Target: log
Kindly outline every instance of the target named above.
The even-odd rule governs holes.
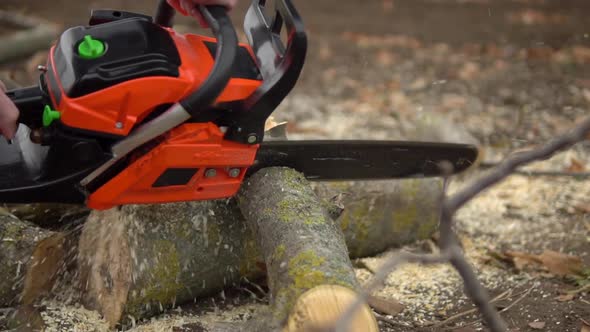
[[[350,294],[356,292],[359,288],[349,256],[344,237],[338,224],[331,219],[327,211],[303,175],[289,168],[268,168],[260,171],[247,180],[238,197],[238,202],[249,229],[253,231],[266,265],[273,317],[278,327],[285,325],[288,317],[298,317],[289,325],[288,331],[306,330],[307,324],[325,324],[338,317],[333,315],[326,317],[326,313],[337,313],[349,303]],[[375,319],[372,315],[357,316],[353,325],[358,325],[365,331],[379,331]],[[291,314],[299,300],[299,307]],[[370,312],[366,303],[364,312]],[[304,300],[300,300],[305,293]]]
[[[83,302],[87,307],[98,311],[114,326],[123,319],[130,317],[137,319],[151,316],[175,305],[218,292],[225,288],[239,283],[242,277],[253,279],[261,277],[265,274],[259,263],[265,261],[256,238],[249,229],[234,199],[222,201],[182,203],[142,206],[128,206],[103,212],[94,211],[84,226],[81,236],[79,254],[82,284],[86,285]],[[395,222],[387,217],[377,218],[370,222],[390,224],[386,226],[371,225],[368,219],[363,219],[364,225],[356,227],[352,215],[346,218],[348,246],[355,248],[354,257],[365,256],[387,246],[387,240],[376,240],[387,237],[392,245],[408,241],[394,236],[383,236],[382,230],[395,228]],[[417,226],[398,233],[411,239],[419,237],[411,231],[421,230],[422,235],[433,233],[435,226],[430,222],[437,213],[433,210],[431,218],[415,219],[416,224],[427,220],[432,228],[430,233]],[[286,303],[279,316],[283,317],[296,297],[283,297]],[[419,204],[418,195],[414,196],[412,210],[416,211]],[[298,294],[309,288],[303,286],[293,293]],[[339,264],[351,264],[340,256]],[[396,190],[393,195],[405,195],[402,190]],[[381,246],[368,246],[369,242],[378,242]],[[303,222],[313,223],[313,219],[305,218]],[[305,262],[307,257],[303,254],[300,261]],[[252,200],[259,201],[261,196],[257,195]],[[425,212],[414,217],[426,216]],[[354,204],[364,204],[360,200]],[[355,235],[355,229],[361,233]]]
[[[352,257],[364,257],[373,256],[393,247],[399,247],[420,240],[428,239],[436,232],[438,225],[439,200],[443,189],[443,181],[439,178],[422,178],[416,179],[320,183],[315,185],[314,189],[321,198],[344,208],[341,216],[337,219],[344,233],[348,247]]]
[[[63,289],[75,289],[78,296],[86,294],[85,298],[60,295],[73,301],[82,300],[90,307],[102,313],[113,326],[122,318],[126,320],[131,315],[135,317],[149,317],[178,304],[220,292],[226,287],[237,284],[245,276],[251,280],[265,276],[265,272],[260,264],[263,259],[253,236],[249,231],[235,200],[130,206],[103,212],[95,211],[78,231],[55,233],[29,250],[35,252],[36,261],[48,264],[34,264],[26,269],[30,281],[22,292],[25,303],[32,303],[45,296],[58,296]],[[334,216],[343,230],[351,258],[371,256],[387,249],[429,237],[436,231],[437,210],[433,205],[440,192],[440,179],[415,179],[411,180],[338,183],[319,183],[314,187],[316,192]],[[56,276],[73,269],[71,259],[74,249],[79,253],[76,258],[77,272],[70,272],[71,280],[62,279],[56,284]],[[121,273],[127,269],[130,264],[132,278],[121,278]],[[130,242],[136,250],[123,251]],[[84,290],[82,281],[92,281]],[[79,240],[81,249],[74,248]],[[27,227],[36,228],[32,224],[26,223]]]
[[[35,226],[34,224],[17,220],[19,219],[2,209],[0,216],[0,306],[5,307],[12,306],[21,302],[21,291],[25,283],[27,268],[30,264],[31,258],[37,244],[47,238],[51,237],[53,233]]]

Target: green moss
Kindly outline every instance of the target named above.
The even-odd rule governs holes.
[[[347,238],[354,238],[356,241],[349,241],[349,251],[356,256],[362,255],[367,242],[372,225],[378,224],[381,217],[381,212],[370,208],[372,204],[367,200],[362,200],[349,207],[348,212],[346,210],[341,218],[341,228],[344,231]]]
[[[411,230],[415,224],[416,226],[418,214],[417,206],[413,205],[407,205],[402,208],[397,210],[392,213],[392,220],[394,224],[394,229],[393,227],[394,232],[400,234]]]
[[[275,249],[274,258],[277,260],[279,260],[283,258],[286,250],[286,246],[283,244],[279,244]]]
[[[156,308],[165,307],[173,302],[178,292],[183,286],[178,280],[180,272],[180,261],[174,243],[167,241],[156,241],[154,247],[154,256],[158,258],[153,260],[153,265],[143,274],[145,278],[141,284],[144,287],[139,292],[131,296],[127,306],[129,314],[138,318],[141,312],[146,312],[141,307],[142,304],[149,303],[152,308]]]
[[[420,224],[416,232],[416,234],[417,240],[421,240],[429,238],[435,233],[438,227],[438,220],[434,215],[427,220],[423,220]]]
[[[354,289],[354,285],[350,281],[350,277],[348,276],[351,272],[344,267],[332,269],[328,271],[324,265],[326,262],[326,258],[318,256],[313,250],[308,250],[300,253],[290,260],[288,266],[288,274],[289,278],[288,282],[281,284],[282,287],[277,290],[275,304],[276,308],[275,313],[278,319],[282,319],[286,317],[289,311],[300,296],[308,290],[321,285],[340,285]],[[333,274],[328,272],[334,272]]]
[[[313,269],[319,267],[324,263],[325,259],[322,257],[318,257],[313,251],[309,250],[301,253],[289,261],[289,276],[294,280],[294,287],[299,288],[309,288],[320,283],[324,280],[324,275],[321,271],[316,271]]]

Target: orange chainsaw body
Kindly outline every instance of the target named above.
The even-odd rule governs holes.
[[[136,202],[164,203],[169,202],[220,199],[235,195],[239,189],[248,167],[252,165],[255,159],[258,145],[248,145],[224,140],[222,132],[214,124],[189,123],[170,131],[159,145],[146,154],[137,158],[125,169],[89,197],[87,203],[89,207],[98,210]]]
[[[212,122],[192,123],[188,122],[166,133],[147,151],[133,152],[124,168],[87,197],[87,207],[99,210],[132,203],[159,203],[227,198],[235,195],[248,169],[254,162],[258,145],[225,140],[221,128]],[[54,78],[53,84],[47,84],[48,93],[55,108],[60,114],[61,125],[79,131],[96,133],[125,138],[161,105],[164,111],[167,106],[185,98],[201,86],[214,66],[214,53],[206,44],[214,45],[217,39],[193,34],[181,34],[170,28],[158,27],[168,33],[181,62],[177,69],[177,76],[153,75],[126,80],[79,96],[69,96],[60,79],[62,69],[55,59],[57,45],[51,48],[47,69],[52,71],[45,76]],[[232,77],[213,105],[243,101],[250,96],[263,82],[252,74],[248,77]],[[254,55],[249,45],[239,44],[240,53],[235,62],[246,63],[255,66]],[[248,68],[250,73],[257,73],[257,68]]]

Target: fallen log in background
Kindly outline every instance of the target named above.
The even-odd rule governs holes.
[[[10,11],[0,10],[0,25],[9,26],[17,29],[17,31],[8,35],[0,36],[0,63],[7,62],[31,55],[38,51],[48,49],[59,35],[60,27],[56,25],[37,18]]]
[[[438,227],[440,205],[439,201],[443,188],[443,181],[438,178],[424,178],[420,179],[409,179],[374,181],[319,183],[314,186],[318,195],[324,199],[329,200],[344,208],[341,216],[337,219],[344,233],[349,250],[352,256],[359,257],[373,256],[393,247],[399,247],[413,242],[431,237]]]

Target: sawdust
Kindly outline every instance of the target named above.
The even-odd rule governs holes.
[[[45,310],[41,311],[41,316],[46,327],[44,332],[60,332],[64,331],[81,332],[110,332],[107,322],[103,320],[97,312],[88,310],[80,306],[64,306],[63,303],[47,303]]]

